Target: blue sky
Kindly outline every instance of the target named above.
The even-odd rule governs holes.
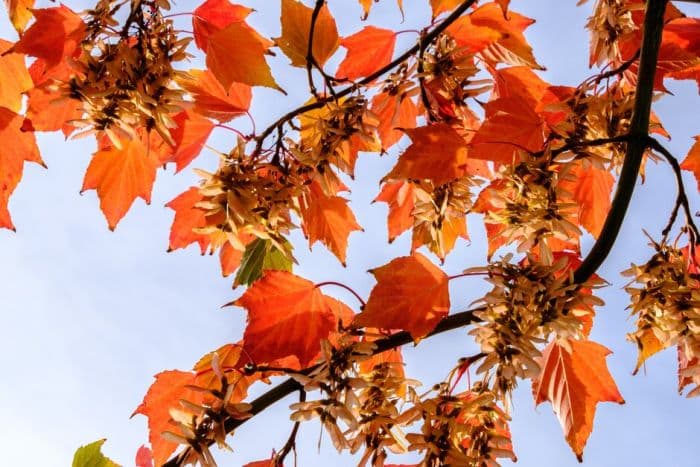
[[[187,369],[204,353],[240,338],[246,318],[243,309],[220,307],[240,294],[219,272],[215,257],[201,257],[195,249],[165,254],[172,212],[162,206],[198,179],[189,169],[175,176],[172,171],[158,174],[151,207],[138,201],[114,233],[108,230],[94,193],[78,194],[94,146],[90,140],[66,141],[52,133],[38,138],[48,171],[31,164],[9,205],[18,232],[0,231],[0,298],[0,367],[5,372],[0,382],[0,435],[4,465],[68,466],[77,446],[107,436],[105,452],[118,462],[131,466],[136,449],[147,440],[145,417],[129,418],[157,372],[172,368]],[[669,350],[648,361],[646,375],[630,376],[636,360],[635,347],[624,339],[634,323],[627,318],[627,299],[619,271],[650,256],[642,228],[658,237],[675,198],[675,187],[669,167],[650,164],[646,183],[638,187],[618,242],[600,274],[613,284],[600,293],[608,305],[599,310],[592,338],[614,350],[608,364],[628,404],[600,404],[584,458],[585,466],[660,466],[689,467],[698,465],[695,432],[700,411],[700,399],[687,400],[676,394],[675,352]],[[358,181],[353,183],[352,205],[365,232],[351,235],[347,269],[319,245],[310,252],[300,235],[294,235],[299,274],[316,281],[340,280],[367,296],[374,280],[365,271],[409,251],[407,234],[390,245],[386,244],[386,206],[369,204],[378,191],[378,180],[394,165],[396,149],[388,156],[362,155],[357,169]],[[512,8],[539,20],[527,33],[539,61],[549,69],[541,75],[554,84],[575,85],[587,76],[588,35],[583,26],[592,4],[577,8],[574,0],[512,0]],[[519,466],[577,466],[548,403],[534,409],[529,385],[523,383],[515,395],[512,428]],[[264,457],[284,443],[291,425],[286,406],[291,400],[280,403],[240,429],[230,441],[236,453],[219,455],[221,466],[233,466]],[[464,331],[456,331],[405,349],[408,373],[428,386],[443,379],[458,357],[474,353],[474,345]],[[684,156],[697,132],[697,87],[692,83],[670,83],[674,95],[662,99],[654,107],[674,139],[667,145],[679,158]],[[272,59],[277,79],[291,94],[287,99],[269,90],[256,91],[253,110],[259,129],[283,112],[306,100],[303,71],[284,72],[285,57]],[[369,22],[403,30],[422,26],[429,19],[427,0],[405,0],[407,15],[403,25],[392,0],[383,0],[374,9]],[[319,454],[315,452],[320,428],[313,421],[302,427],[299,465],[354,465],[350,457],[337,457],[326,437]],[[479,217],[468,218],[472,243],[462,242],[443,267],[450,274],[485,262],[484,234]],[[269,36],[279,35],[277,0],[242,2],[258,10],[251,22]],[[358,31],[360,8],[354,0],[330,0],[342,34]],[[463,309],[485,289],[479,279],[455,280],[451,286],[455,312]],[[211,146],[226,151],[233,143],[230,133],[220,132],[211,141]],[[216,155],[206,152],[193,166],[211,168],[216,164]],[[0,15],[0,38],[15,38],[4,13]],[[700,209],[695,181],[687,177],[694,209]],[[700,6],[679,5],[692,16],[700,16]],[[89,5],[89,1],[65,1],[76,11]],[[403,34],[399,50],[410,45],[411,38]],[[187,10],[191,2],[181,0],[179,10]],[[352,306],[353,298],[339,293]]]

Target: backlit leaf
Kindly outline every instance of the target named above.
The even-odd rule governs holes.
[[[274,270],[291,272],[293,265],[292,259],[288,255],[276,248],[270,240],[257,238],[247,245],[240,261],[240,267],[234,281],[234,286],[242,285],[249,285],[253,283],[261,277],[266,270]],[[290,248],[292,247],[287,243]]]
[[[169,370],[155,375],[155,381],[148,390],[142,402],[136,409],[132,415],[141,414],[148,418],[149,439],[155,464],[159,466],[163,464],[179,445],[162,437],[162,433],[169,431],[178,431],[177,426],[170,423],[171,418],[170,409],[182,410],[180,399],[196,404],[201,403],[204,394],[186,387],[195,384],[195,374],[191,372],[184,372],[176,370]]]
[[[210,36],[232,24],[243,22],[254,9],[240,5],[233,4],[228,0],[206,0],[193,11],[192,20],[195,43],[197,47],[206,52]]]
[[[33,15],[31,10],[34,6],[36,0],[3,0],[8,10],[9,16],[13,26],[19,33],[23,32],[27,24]]]
[[[80,43],[85,35],[86,27],[80,16],[64,5],[56,7],[32,10],[36,20],[15,45],[14,51],[36,57],[44,59],[49,67],[57,66],[64,59],[74,56],[80,50]]]
[[[171,135],[175,145],[170,161],[176,162],[176,173],[180,171],[192,162],[200,153],[214,128],[214,124],[209,119],[202,117],[198,114],[190,111],[183,111],[173,117],[174,121],[178,126],[171,130]]]
[[[594,342],[569,339],[563,343],[553,342],[544,350],[542,358],[542,371],[539,379],[533,382],[533,392],[536,404],[546,401],[550,401],[563,430],[567,441],[581,462],[584,447],[592,430],[596,406],[600,402],[615,402],[623,405],[624,401],[607,367],[606,358],[610,353],[608,349]]]
[[[196,204],[204,200],[201,194],[198,187],[190,187],[188,190],[182,193],[165,205],[174,210],[175,214],[170,233],[169,244],[168,251],[184,248],[195,242],[198,244],[203,255],[210,243],[210,239],[207,235],[196,233],[193,229],[199,229],[206,226],[206,221],[205,212],[201,209],[196,208]]]
[[[0,140],[2,144],[0,148],[0,228],[14,229],[8,209],[9,198],[22,178],[24,162],[33,162],[44,165],[37,146],[34,133],[21,131],[25,120],[20,116],[8,109],[0,106]]]
[[[404,131],[411,138],[412,143],[405,152],[401,154],[397,163],[389,173],[385,176],[383,180],[414,179],[419,180],[426,179],[431,180],[436,185],[441,185],[465,174],[467,161],[467,145],[464,139],[452,128],[448,124],[439,123]],[[441,148],[437,152],[435,148]]]
[[[117,464],[105,456],[101,451],[102,445],[105,443],[106,439],[102,439],[83,446],[77,449],[73,457],[72,467],[119,467],[119,464]]]
[[[218,31],[209,37],[206,59],[207,66],[225,89],[229,89],[234,82],[246,84],[252,86],[263,86],[280,89],[273,77],[269,66],[265,60],[266,47],[260,42],[259,35],[251,28],[243,23],[237,22],[231,24],[224,29]]]
[[[282,35],[274,41],[278,46],[291,60],[293,66],[305,67],[307,63],[307,56],[312,15],[313,9],[296,0],[282,0],[281,11],[281,19]],[[313,42],[313,56],[316,62],[321,66],[330,58],[340,45],[336,23],[325,3],[321,9],[315,24]]]
[[[250,106],[252,95],[250,85],[233,82],[227,92],[210,70],[190,70],[187,76],[191,79],[181,80],[180,85],[188,91],[194,100],[194,111],[206,117],[213,118],[222,122],[227,122],[238,116],[246,113]]]
[[[297,356],[302,367],[308,366],[320,352],[320,339],[325,339],[336,327],[337,319],[327,299],[312,282],[284,271],[267,271],[261,278],[252,284],[234,304],[245,308],[248,312],[248,322],[244,335],[244,350],[255,363],[263,363],[291,355]]]
[[[313,182],[308,192],[302,201],[301,206],[302,228],[309,241],[310,246],[317,241],[321,241],[345,266],[348,237],[352,231],[362,230],[349,206],[347,200],[339,196],[327,196],[318,182]]]
[[[447,275],[423,255],[417,253],[411,256],[396,258],[384,266],[371,270],[377,281],[363,310],[355,319],[354,324],[363,327],[373,327],[389,330],[407,330],[416,341],[424,337],[449,313],[450,302]]]
[[[389,208],[388,223],[388,238],[390,243],[403,232],[409,229],[413,226],[414,221],[412,212],[414,207],[414,186],[410,182],[402,181],[397,181],[393,182],[388,182],[383,185],[380,194],[373,200],[387,203]]]
[[[88,190],[95,189],[100,199],[100,207],[108,223],[110,230],[114,230],[119,221],[123,218],[137,197],[150,204],[151,192],[159,162],[155,151],[148,148],[140,138],[122,141],[122,148],[117,148],[111,144],[99,149],[94,155],[86,171],[81,192]]]
[[[391,30],[379,28],[372,26],[368,26],[360,31],[342,40],[340,44],[347,49],[347,55],[340,64],[336,74],[337,78],[345,78],[353,80],[369,75],[389,63],[393,55],[396,38],[396,33]]]
[[[597,238],[607,217],[611,203],[610,197],[615,180],[612,173],[581,160],[573,161],[566,170],[567,177],[560,181],[560,187],[572,194],[574,200],[578,205],[578,222],[595,237]]]
[[[22,94],[33,87],[33,83],[25,64],[25,58],[23,55],[16,53],[3,54],[12,47],[12,43],[4,40],[0,39],[0,107],[4,107],[14,112],[20,112],[22,105]]]
[[[695,136],[695,142],[689,151],[686,157],[680,165],[682,169],[692,172],[695,177],[698,185],[698,189],[700,192],[700,136]]]

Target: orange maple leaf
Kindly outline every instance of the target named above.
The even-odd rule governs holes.
[[[20,112],[22,105],[22,94],[33,87],[33,82],[25,64],[25,57],[17,53],[10,53],[3,55],[6,51],[10,50],[13,44],[0,38],[0,107],[4,107],[14,112]]]
[[[32,9],[36,0],[4,0],[8,11],[11,22],[18,33],[22,33],[30,19],[32,18]]]
[[[194,100],[194,111],[206,117],[213,118],[221,122],[227,122],[238,116],[245,114],[250,107],[252,92],[250,86],[240,83],[233,82],[227,91],[209,70],[197,70],[193,69],[187,73],[188,79],[181,80],[180,84],[190,95]]]
[[[203,399],[203,393],[188,388],[187,386],[195,384],[195,373],[172,370],[162,372],[154,376],[156,381],[151,385],[142,402],[136,409],[132,415],[141,414],[148,418],[149,438],[153,452],[153,458],[156,465],[163,465],[179,445],[162,437],[163,432],[177,430],[176,425],[171,424],[170,409],[183,410],[179,400],[186,400],[194,404],[199,404]]]
[[[378,201],[387,203],[389,207],[388,222],[388,239],[390,243],[402,233],[412,227],[414,222],[414,218],[412,213],[414,208],[414,184],[404,181],[386,182],[382,187],[380,194],[375,198],[374,202]]]
[[[584,447],[592,430],[596,406],[598,402],[616,402],[623,405],[624,401],[608,369],[605,358],[611,353],[608,349],[594,342],[569,339],[565,341],[550,343],[543,352],[541,376],[533,384],[533,392],[536,405],[549,400],[564,432],[567,441],[581,462]]]
[[[171,136],[175,144],[172,155],[167,162],[175,162],[176,166],[176,173],[179,172],[188,165],[199,155],[214,128],[214,123],[210,120],[190,111],[182,111],[173,117],[173,121],[178,125],[171,130]]]
[[[100,207],[108,223],[110,230],[114,230],[119,221],[123,218],[137,197],[141,198],[150,205],[151,192],[156,174],[156,169],[161,161],[157,158],[157,153],[139,138],[135,138],[120,142],[123,147],[119,148],[111,144],[102,143],[90,162],[84,178],[81,193],[87,190],[95,189],[100,199]]]
[[[56,93],[54,89],[57,83],[69,82],[75,73],[71,66],[65,61],[56,66],[49,69],[44,59],[37,59],[29,68],[29,73],[34,85],[28,92],[26,116],[31,121],[35,131],[53,131],[62,130],[66,138],[75,128],[70,121],[81,119],[84,113],[81,102],[64,95]]]
[[[354,325],[361,327],[372,327],[389,330],[401,329],[409,332],[415,340],[421,339],[432,331],[439,322],[448,314],[450,305],[447,275],[419,252],[409,256],[396,258],[384,266],[371,270],[377,281],[362,312],[355,317]]]
[[[44,165],[37,146],[34,132],[26,132],[22,130],[25,121],[21,116],[6,108],[0,106],[0,140],[2,144],[0,148],[0,228],[14,229],[8,209],[9,198],[21,179],[23,174],[24,162],[33,162]]]
[[[296,0],[282,0],[281,13],[281,37],[275,39],[275,43],[291,60],[291,65],[299,67],[306,67],[311,23],[313,9]],[[323,66],[328,59],[332,56],[340,45],[340,41],[335,21],[325,2],[316,21],[314,31],[312,53],[314,59],[319,66]]]
[[[197,47],[206,52],[210,36],[222,29],[234,23],[239,23],[244,21],[254,9],[245,6],[232,4],[229,0],[206,0],[193,11],[192,18],[193,30],[195,43]]]
[[[410,96],[403,94],[393,94],[389,92],[381,92],[374,96],[372,100],[372,111],[377,117],[379,121],[377,132],[382,144],[382,150],[386,151],[401,139],[405,133],[400,129],[410,129],[415,128],[418,114],[418,108],[413,100]]]
[[[246,84],[252,86],[265,86],[280,90],[271,73],[270,68],[265,59],[265,54],[268,47],[260,39],[260,35],[244,22],[234,22],[225,28],[218,31],[209,36],[206,57],[207,66],[225,89],[229,89],[234,82]]]
[[[15,45],[13,51],[44,59],[49,67],[57,66],[65,58],[75,56],[80,50],[80,45],[85,36],[86,27],[80,16],[64,5],[57,7],[31,10],[36,20]]]
[[[405,152],[401,154],[397,163],[382,180],[412,179],[417,180],[429,179],[437,186],[462,176],[466,173],[467,155],[467,143],[453,128],[443,122],[404,131],[411,138],[412,143]],[[441,148],[437,152],[436,148]]]
[[[559,186],[564,190],[569,192],[578,206],[578,222],[590,233],[597,238],[607,217],[611,203],[610,198],[615,179],[611,173],[606,170],[598,168],[583,160],[577,160],[568,165],[565,170],[566,176],[559,182]]]
[[[396,40],[396,32],[372,26],[367,26],[360,31],[343,39],[339,44],[347,49],[347,55],[340,64],[336,74],[341,79],[346,78],[352,80],[367,76],[391,62]]]
[[[195,242],[198,243],[203,255],[210,243],[210,239],[208,235],[196,233],[194,229],[204,228],[207,225],[205,211],[196,208],[196,204],[202,201],[203,197],[200,192],[198,187],[191,187],[166,204],[166,206],[174,210],[175,214],[170,233],[169,244],[168,251],[184,248]]]
[[[686,157],[682,162],[680,166],[683,169],[692,172],[698,184],[698,190],[700,190],[700,135],[693,137],[695,138],[695,142],[689,151]]]
[[[544,146],[546,128],[543,120],[532,108],[528,102],[521,97],[508,97],[498,98],[489,102],[485,105],[486,119],[470,141],[470,157],[509,164],[518,160],[521,151],[534,152],[542,150]]]
[[[243,295],[233,303],[248,310],[248,323],[243,337],[245,351],[255,363],[268,362],[291,355],[298,357],[300,364],[305,367],[312,363],[320,351],[320,340],[327,338],[336,327],[337,319],[326,296],[311,282],[288,272],[270,270],[250,286]]]
[[[432,18],[434,19],[442,13],[451,11],[452,10],[462,3],[462,0],[430,0],[430,3],[432,11]]]
[[[537,69],[545,69],[536,61],[531,48],[522,32],[536,21],[512,11],[505,15],[503,2],[497,3],[492,2],[482,5],[470,14],[472,24],[478,27],[487,27],[502,34],[502,38],[491,44],[479,53],[488,63],[503,63],[513,65],[523,65]]]
[[[302,227],[305,235],[309,241],[309,246],[320,240],[339,260],[342,264],[346,265],[346,254],[349,234],[354,231],[363,230],[357,222],[353,212],[350,208],[346,199],[339,196],[329,196],[325,194],[322,187],[317,181],[313,181],[309,187],[309,190],[302,199],[301,206]]]

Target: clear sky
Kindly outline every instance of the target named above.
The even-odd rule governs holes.
[[[18,232],[0,231],[0,395],[2,466],[66,466],[78,446],[107,436],[104,451],[117,462],[132,466],[135,450],[148,439],[145,417],[129,418],[157,372],[167,369],[189,369],[202,354],[240,338],[246,318],[243,309],[220,307],[242,293],[231,289],[231,280],[221,278],[215,257],[200,257],[196,249],[165,254],[172,212],[162,206],[198,179],[189,169],[175,176],[171,170],[158,175],[151,207],[138,200],[114,233],[108,230],[94,193],[78,194],[93,147],[92,140],[64,141],[59,134],[41,135],[38,141],[49,170],[30,164],[9,205]],[[697,433],[700,399],[684,399],[676,393],[675,351],[666,351],[648,361],[646,375],[630,376],[636,360],[636,347],[624,339],[632,328],[620,271],[650,256],[642,228],[658,238],[675,198],[675,185],[668,166],[649,164],[646,184],[639,185],[619,240],[600,274],[613,284],[600,293],[608,304],[599,310],[591,338],[614,350],[608,362],[627,405],[599,404],[594,429],[584,455],[585,466],[698,466]],[[353,207],[366,232],[351,235],[347,269],[320,245],[310,252],[300,234],[293,235],[300,275],[318,281],[339,279],[367,296],[374,280],[366,271],[410,250],[407,233],[389,246],[386,242],[386,206],[369,204],[378,191],[378,180],[394,165],[397,149],[384,158],[365,153],[359,160],[357,182],[351,182]],[[539,19],[527,33],[539,62],[549,69],[541,75],[552,84],[576,85],[587,76],[588,35],[583,27],[593,2],[577,8],[574,0],[512,0],[512,9]],[[563,467],[577,465],[548,403],[535,409],[528,383],[515,392],[512,432],[520,467]],[[242,427],[229,441],[236,453],[219,455],[221,466],[234,466],[265,457],[285,442],[290,427],[286,400]],[[428,386],[443,379],[458,357],[474,353],[474,344],[462,329],[405,349],[408,373]],[[674,139],[667,144],[678,157],[684,157],[698,128],[696,86],[692,83],[669,84],[675,96],[666,97],[654,107]],[[306,100],[303,71],[283,74],[285,56],[272,60],[278,81],[291,93],[287,99],[268,89],[255,92],[253,111],[259,129],[276,116]],[[402,30],[423,26],[428,20],[427,0],[404,0],[407,21],[402,24],[393,0],[382,0],[370,16],[370,23]],[[302,425],[299,466],[354,465],[351,457],[337,457],[326,436],[317,455],[318,423]],[[485,262],[484,232],[480,218],[469,216],[472,243],[462,242],[443,267],[450,274]],[[278,36],[278,0],[241,1],[259,10],[250,21],[268,36]],[[355,0],[330,0],[343,35],[359,30],[360,8]],[[485,289],[478,278],[471,278],[451,283],[454,311],[464,310]],[[221,131],[210,141],[213,147],[226,151],[233,143],[231,134]],[[15,39],[4,12],[0,16],[0,37]],[[209,152],[193,163],[195,167],[214,167],[217,157]],[[694,179],[687,177],[694,210],[700,208]],[[681,3],[680,7],[692,16],[700,16],[700,7]],[[88,1],[65,0],[76,11],[89,5]],[[180,0],[178,10],[186,10],[197,1]],[[409,47],[411,38],[403,34],[398,49]],[[352,297],[337,295],[353,306]],[[51,5],[47,0],[38,0],[39,7]],[[249,123],[240,121],[245,132]]]

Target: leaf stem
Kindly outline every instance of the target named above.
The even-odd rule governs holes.
[[[346,290],[355,296],[355,297],[361,305],[362,309],[366,306],[366,302],[364,300],[355,290],[348,286],[342,283],[334,281],[327,281],[316,284],[315,287],[318,288],[329,285],[340,287]]]

